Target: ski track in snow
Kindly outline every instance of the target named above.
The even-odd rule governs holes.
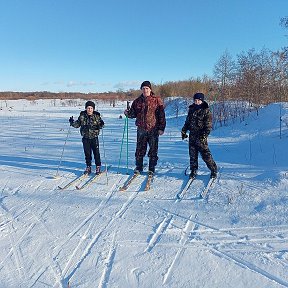
[[[276,175],[271,184],[258,170],[251,176],[257,180],[250,180],[249,176],[245,177],[247,166],[233,173],[226,170],[222,171],[211,189],[204,201],[195,200],[202,189],[199,183],[204,182],[204,175],[198,184],[189,190],[180,203],[176,203],[174,196],[182,188],[176,189],[172,182],[180,179],[178,170],[167,183],[168,175],[174,168],[156,176],[149,192],[142,193],[146,181],[139,177],[125,192],[119,192],[119,188],[128,176],[110,173],[113,183],[100,190],[105,192],[96,199],[102,199],[78,221],[73,228],[65,230],[66,234],[55,237],[56,233],[46,220],[57,206],[50,207],[54,196],[58,194],[57,185],[54,189],[46,188],[48,181],[33,178],[37,172],[39,158],[29,161],[29,157],[40,152],[42,146],[47,148],[45,138],[36,145],[42,122],[28,136],[28,141],[33,140],[35,144],[27,143],[27,153],[23,158],[24,175],[26,173],[25,183],[14,185],[12,175],[2,177],[2,190],[0,200],[0,230],[5,249],[0,260],[0,273],[12,271],[6,278],[13,284],[20,283],[21,287],[65,287],[75,284],[81,276],[78,285],[84,288],[87,283],[99,288],[115,287],[116,279],[124,276],[130,287],[145,287],[145,281],[150,276],[159,286],[173,287],[175,279],[184,263],[185,251],[200,252],[219,263],[225,262],[242,268],[265,279],[265,284],[270,283],[283,287],[288,287],[287,269],[288,265],[288,225],[277,225],[257,226],[249,225],[245,222],[239,226],[237,221],[231,223],[209,222],[213,218],[209,212],[210,208],[214,209],[213,213],[217,215],[217,209],[226,209],[227,214],[236,207],[240,208],[250,201],[250,194],[255,198],[260,197],[258,202],[254,198],[255,209],[250,211],[250,217],[256,218],[264,209],[275,204],[260,194],[271,194],[280,180]],[[136,229],[125,238],[129,223],[123,228],[120,224],[131,218],[129,214],[134,208],[139,211],[144,220],[137,222]],[[89,264],[95,253],[99,260],[95,265],[95,276],[85,282],[85,275],[81,275],[87,267],[81,270],[87,260]],[[47,245],[44,240],[32,249],[25,251],[27,241],[39,234],[44,234],[52,245]],[[128,250],[132,246],[138,247],[129,256],[131,266],[115,271],[123,262],[121,251],[123,247]],[[2,173],[14,173],[18,175],[22,168],[10,165],[9,152],[2,161],[10,170],[0,168]],[[165,261],[158,271],[149,261],[156,264],[159,250],[165,252]],[[12,152],[20,150],[24,146],[20,143],[11,145]],[[92,185],[77,194],[84,196],[90,192]],[[156,219],[144,210],[148,208],[157,212]],[[33,199],[41,192],[47,192],[48,197]],[[139,256],[148,261],[141,266],[137,261]],[[279,267],[279,272],[270,268],[274,266]],[[71,171],[65,171],[65,176],[70,175]],[[63,197],[71,197],[68,191]],[[282,198],[286,201],[287,196],[283,193]],[[239,212],[235,208],[235,219]],[[287,184],[283,181],[284,191]],[[83,233],[79,240],[79,231]],[[77,163],[77,158],[71,159]]]
[[[212,251],[216,256],[218,253],[219,257],[223,257],[228,259],[229,260],[234,262],[242,267],[246,268],[263,276],[279,284],[285,286],[283,287],[288,287],[288,282],[268,272],[263,269],[252,263],[239,258],[226,252],[218,251],[217,249],[213,249]]]
[[[114,216],[112,216],[108,222],[96,233],[92,239],[86,246],[82,247],[82,242],[85,242],[81,240],[75,248],[71,255],[69,260],[63,271],[63,282],[65,283],[71,279],[81,264],[89,254],[94,245],[98,242],[99,239],[102,235],[115,221],[123,216],[134,200],[138,196],[138,191],[131,194],[127,200],[122,205],[119,210],[116,211]],[[104,206],[119,189],[119,180],[113,186],[109,193],[106,195],[105,199],[101,201],[98,207],[73,231],[68,235],[68,239],[58,249],[60,253],[62,247],[66,245],[70,239],[71,240],[74,235],[88,223],[91,223],[91,221],[96,214],[104,208]],[[77,257],[75,256],[80,249],[84,250],[81,256],[77,259],[73,261],[72,260]],[[85,235],[91,232],[90,226],[86,229]],[[67,275],[68,271],[70,271],[72,266],[74,267],[71,272]],[[106,270],[105,275],[109,273]],[[104,284],[106,285],[104,280],[102,279]],[[122,178],[120,176],[120,181]],[[105,276],[106,280],[107,276]]]
[[[104,263],[104,267],[103,272],[101,276],[100,283],[99,282],[98,288],[106,288],[109,281],[109,277],[112,270],[112,267],[116,251],[116,246],[115,241],[116,233],[114,233],[111,246],[110,247],[107,257]]]
[[[185,250],[185,246],[188,240],[187,232],[188,233],[190,232],[188,231],[196,230],[198,227],[198,225],[193,225],[193,223],[191,220],[192,214],[189,219],[187,221],[185,225],[185,226],[181,232],[181,237],[179,242],[180,246],[182,246],[183,247],[179,248],[171,264],[168,268],[166,273],[164,275],[162,284],[165,285],[169,283],[172,272],[178,264]]]
[[[280,231],[278,226],[265,227],[266,233],[263,235],[263,227],[252,227],[224,229],[219,229],[211,227],[208,227],[209,230],[198,230],[202,226],[207,229],[207,225],[203,225],[192,218],[197,218],[197,215],[192,214],[186,223],[184,228],[180,231],[181,237],[178,245],[168,245],[171,247],[178,247],[178,250],[175,256],[163,277],[162,285],[168,285],[174,270],[177,268],[186,249],[203,249],[208,252],[212,252],[213,254],[224,258],[261,275],[283,286],[288,287],[288,282],[264,270],[251,262],[243,260],[235,256],[231,255],[231,252],[240,252],[248,253],[251,246],[253,253],[258,251],[273,255],[277,252],[282,256],[274,256],[270,257],[271,261],[275,261],[280,260],[283,265],[287,266],[288,262],[283,256],[288,253],[287,248],[288,237],[287,230],[288,226],[283,225],[282,229]],[[171,221],[174,215],[170,215],[165,217],[156,229],[147,246],[144,252],[150,252],[156,244],[156,243],[161,246],[160,239],[161,235],[164,233]],[[278,248],[280,249],[272,249],[266,246],[271,243],[284,244]],[[227,248],[227,244],[235,244],[242,247]],[[193,245],[189,244],[193,241]]]
[[[45,212],[49,204],[47,206],[38,217],[29,207],[31,207],[31,202],[24,198],[24,204],[18,214],[12,214],[11,209],[6,207],[2,202],[0,206],[4,212],[1,216],[5,219],[4,222],[5,223],[4,228],[7,227],[7,233],[9,237],[11,246],[10,251],[6,254],[5,258],[1,260],[0,265],[0,270],[4,266],[7,259],[11,256],[13,256],[16,269],[18,276],[22,283],[26,283],[27,286],[30,278],[36,283],[38,281],[33,279],[41,277],[36,275],[36,271],[33,275],[29,276],[26,267],[24,258],[21,247],[23,241],[33,230],[37,224],[41,224],[44,228],[44,231],[48,233],[50,237],[54,235],[51,232],[43,222],[40,218],[41,218],[41,214]],[[28,227],[20,237],[16,240],[18,234],[16,230],[18,225],[17,220],[21,215],[24,219],[30,223]],[[21,187],[27,186],[27,182],[25,186],[23,183],[9,193],[12,197],[17,197],[17,193],[21,190]],[[41,185],[41,181],[33,190],[32,194],[37,192]],[[44,268],[38,273],[42,274],[47,270],[47,266],[44,270]]]
[[[148,245],[144,251],[145,252],[150,252],[156,244],[160,239],[159,239],[164,232],[166,230],[170,223],[173,217],[172,215],[167,215],[163,220],[158,226],[156,229],[155,233],[152,236],[148,244]]]
[[[218,248],[217,246],[225,246],[229,243],[236,243],[238,246],[245,242],[246,246],[245,247],[241,247],[240,251],[247,253],[247,247],[253,247],[253,252],[260,248],[260,252],[265,251],[266,253],[273,254],[280,251],[277,249],[272,251],[268,248],[260,244],[268,245],[266,243],[280,243],[284,244],[283,247],[287,247],[288,238],[282,239],[267,239],[267,237],[256,238],[248,237],[246,229],[236,229],[241,233],[242,231],[245,235],[244,237],[234,233],[231,233],[231,231],[227,231],[225,234],[219,235],[219,231],[217,228],[216,232],[218,238],[212,241],[206,238],[202,233],[198,231],[193,233],[193,238],[189,237],[189,241],[197,238],[196,246],[197,248],[206,247],[214,254],[220,257],[223,257],[239,265],[257,273],[288,288],[288,282],[268,272],[254,264],[248,261],[243,260],[236,256],[232,255],[228,251],[223,251],[222,248]],[[173,262],[165,275],[164,279],[163,284],[166,284],[169,280],[170,273],[172,268],[178,260],[183,253],[183,247],[177,253]],[[223,238],[226,236],[231,236],[237,239],[228,240]],[[195,225],[195,232],[200,225]],[[287,233],[287,227],[283,227],[285,228],[283,232]],[[252,235],[256,235],[254,230]],[[287,261],[283,264],[287,266]],[[274,261],[277,258],[272,257]],[[245,240],[246,236],[249,239]],[[222,230],[221,233],[226,232]],[[277,234],[280,233],[278,229]],[[251,227],[245,227],[249,229]],[[270,232],[268,236],[271,236]],[[185,245],[187,242],[185,240]],[[258,232],[259,234],[262,232]]]

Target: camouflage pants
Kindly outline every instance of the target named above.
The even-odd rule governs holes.
[[[159,137],[158,130],[146,131],[142,129],[138,128],[137,133],[137,143],[135,155],[136,163],[136,165],[139,170],[143,170],[143,159],[146,154],[148,145],[149,145],[148,158],[149,156],[149,170],[154,171],[156,164],[157,166],[158,155],[157,157],[158,151],[158,145]]]
[[[209,148],[208,145],[207,139],[204,141],[200,141],[198,137],[194,137],[196,136],[190,134],[189,137],[189,146],[190,166],[190,170],[198,169],[198,154],[200,153],[201,156],[203,160],[206,164],[210,171],[217,172],[217,166],[213,158]]]

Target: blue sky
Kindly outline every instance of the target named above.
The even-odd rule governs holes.
[[[158,84],[170,81],[186,80],[192,77],[201,77],[205,74],[211,76],[216,62],[226,49],[235,59],[237,54],[254,48],[258,51],[265,48],[275,51],[288,45],[287,30],[279,26],[280,18],[288,15],[288,0],[282,0],[204,0],[200,1],[188,0],[149,0],[145,1],[123,0],[0,0],[0,91],[97,92],[137,89],[142,81],[147,80]]]

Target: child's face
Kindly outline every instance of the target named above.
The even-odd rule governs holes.
[[[197,105],[201,105],[202,104],[202,100],[198,99],[194,99],[194,103]]]
[[[87,113],[89,116],[93,115],[93,112],[94,110],[92,106],[88,106],[86,109]]]

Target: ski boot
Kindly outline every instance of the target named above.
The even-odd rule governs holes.
[[[91,174],[91,166],[87,166],[84,172],[85,175],[87,175]]]
[[[142,170],[137,167],[134,169],[134,174],[142,174],[140,173],[144,170]]]
[[[99,175],[101,172],[101,166],[96,166],[96,173],[95,171],[96,175]]]
[[[217,178],[217,171],[211,171],[210,178]]]
[[[192,169],[189,176],[190,180],[192,178],[195,178],[197,174],[197,169]]]

